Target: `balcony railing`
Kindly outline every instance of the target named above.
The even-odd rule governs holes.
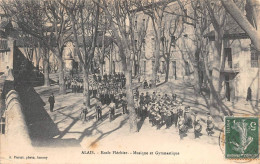
[[[239,63],[235,63],[235,64],[231,61],[227,61],[226,66],[225,64],[225,69],[238,69],[239,67]]]
[[[239,72],[239,67],[240,69],[239,64],[240,63],[235,63],[235,64],[231,61],[227,61],[227,62],[223,71],[226,72]]]

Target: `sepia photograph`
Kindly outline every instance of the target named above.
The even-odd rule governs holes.
[[[144,163],[148,164],[165,163],[205,164],[242,163],[259,163],[260,76],[260,0],[0,0],[0,164],[19,163],[103,163]]]

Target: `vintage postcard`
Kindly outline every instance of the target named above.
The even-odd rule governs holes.
[[[259,163],[259,141],[260,59],[260,33],[259,29],[260,1],[256,0],[0,0],[0,159],[0,163],[92,163],[145,163],[149,164],[160,163],[210,164],[237,163]]]

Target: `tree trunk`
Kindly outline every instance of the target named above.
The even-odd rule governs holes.
[[[137,68],[136,72],[137,70],[137,75],[140,76],[141,76],[140,63],[141,65],[140,60],[140,58],[142,54],[141,55],[141,51],[137,58]]]
[[[63,71],[64,67],[64,64],[62,58],[58,58],[58,63],[59,77],[59,92],[62,94],[66,94],[66,90],[64,78],[64,69]]]
[[[220,100],[221,82],[221,70],[224,66],[223,65],[223,57],[224,53],[223,48],[224,50],[223,43],[223,29],[218,29],[220,30],[215,33],[216,37],[215,43],[216,53],[213,54],[213,60],[212,77],[212,85],[210,93],[211,110],[215,109],[213,108],[215,107],[219,107],[218,104],[220,104],[221,98]],[[215,113],[212,111],[211,111],[211,112]]]
[[[44,86],[50,86],[49,75],[49,60],[47,58],[43,58],[43,62],[44,72]],[[46,55],[45,53],[44,55]]]
[[[133,70],[134,76],[135,78],[137,74],[136,73],[137,69],[136,68],[136,60],[134,58],[133,63]]]
[[[86,104],[86,106],[90,108],[90,101],[89,86],[89,82],[88,77],[89,71],[88,73],[88,68],[84,68],[84,66],[82,66],[83,74],[83,83],[84,81],[83,87],[84,85],[83,89],[84,87],[83,93],[84,97],[84,101]]]
[[[195,52],[195,56],[194,67],[194,83],[195,91],[198,93],[200,93],[201,89],[201,84],[200,75],[198,74],[200,74],[199,70],[200,72],[199,65],[199,61],[200,47],[198,47]]]
[[[112,69],[113,63],[112,54],[110,52],[109,65],[109,74],[112,74]]]
[[[103,62],[104,61],[100,62],[100,74],[103,78]]]
[[[165,82],[168,82],[169,78],[169,74],[170,64],[170,56],[171,55],[167,54],[166,65],[166,71]]]
[[[159,65],[160,53],[160,38],[156,38],[155,47],[155,62],[152,72],[152,77],[151,84],[152,82],[152,87],[155,88],[156,86],[157,73]],[[158,36],[160,36],[160,32],[159,31],[161,30],[158,30]]]
[[[128,68],[132,66],[130,66],[129,65],[127,70],[125,70],[126,80],[126,90],[127,104],[127,108],[129,112],[129,120],[130,128],[130,132],[136,132],[138,131],[137,122],[137,117],[135,112],[134,103],[133,95],[132,90],[132,72],[131,68]]]

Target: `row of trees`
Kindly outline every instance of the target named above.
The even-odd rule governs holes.
[[[224,31],[229,18],[227,15],[228,12],[237,23],[250,37],[257,50],[260,51],[259,36],[259,31],[257,31],[259,6],[258,2],[253,0],[242,1],[222,0],[218,1],[208,0],[171,0],[161,1],[111,0],[108,2],[105,0],[50,0],[46,1],[34,0],[13,0],[6,2],[3,0],[1,6],[11,19],[17,23],[21,32],[35,38],[38,42],[38,48],[42,50],[41,56],[44,61],[45,85],[49,85],[48,70],[48,55],[50,51],[55,55],[58,61],[60,93],[65,93],[64,74],[62,56],[64,48],[68,42],[72,41],[74,45],[83,71],[84,79],[84,96],[88,106],[90,106],[90,100],[88,92],[89,86],[88,77],[91,63],[93,60],[97,45],[97,39],[102,30],[102,46],[97,48],[100,56],[100,60],[104,60],[105,48],[104,40],[106,33],[110,35],[114,43],[118,49],[120,58],[126,78],[126,91],[128,102],[128,107],[130,114],[130,131],[137,131],[137,121],[134,109],[134,102],[132,92],[132,72],[135,65],[140,62],[141,51],[147,32],[147,27],[150,21],[154,35],[154,56],[155,60],[152,77],[152,85],[156,88],[156,80],[160,58],[163,57],[166,62],[166,81],[168,80],[169,72],[169,60],[172,54],[172,48],[178,49],[182,52],[183,48],[187,48],[185,52],[193,67],[195,82],[195,89],[199,93],[202,85],[201,74],[205,74],[204,79],[209,85],[211,96],[211,106],[219,108],[226,114],[228,114],[228,110],[224,108],[220,96],[221,87],[220,72],[225,66],[223,41]],[[210,75],[208,65],[208,41],[203,37],[208,31],[211,24],[215,31],[215,47],[218,53],[214,53],[214,59],[212,75]],[[191,42],[179,44],[187,26],[193,27],[194,36],[190,38]],[[138,33],[135,28],[136,22],[136,17],[141,13],[149,17]],[[243,15],[244,10],[246,10],[247,16]],[[192,47],[188,46],[192,43]]]

